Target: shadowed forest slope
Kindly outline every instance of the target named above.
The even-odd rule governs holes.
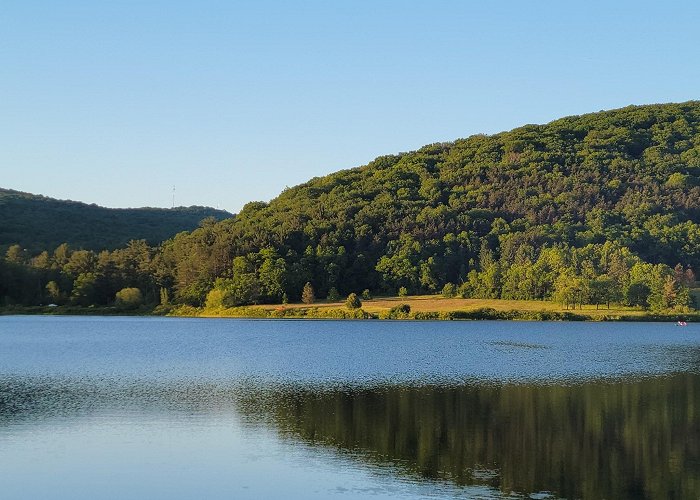
[[[0,188],[0,246],[19,245],[30,250],[52,249],[63,243],[67,243],[73,247],[95,250],[113,249],[125,246],[131,240],[144,239],[152,245],[156,245],[182,231],[190,231],[196,228],[201,220],[211,216],[219,220],[232,216],[227,212],[206,207],[180,207],[172,209],[152,208],[118,209],[108,208],[72,201],[61,200]]]

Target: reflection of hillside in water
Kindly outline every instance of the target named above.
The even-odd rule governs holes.
[[[269,423],[292,442],[349,452],[372,467],[388,465],[415,481],[446,481],[458,485],[488,485],[504,491],[524,493],[548,491],[564,497],[603,498],[696,498],[700,489],[700,418],[697,405],[700,400],[700,375],[682,374],[620,383],[591,382],[567,386],[517,385],[402,386],[385,385],[374,388],[314,388],[292,385],[275,386],[243,382],[235,384],[172,382],[165,384],[142,381],[121,382],[105,380],[0,379],[0,433],[11,425],[29,425],[54,418],[71,418],[103,412],[125,415],[134,421],[151,415],[221,421],[242,417],[244,421]]]
[[[591,383],[569,386],[529,386],[385,387],[375,390],[323,391],[291,391],[279,394],[270,400],[275,403],[268,410],[281,430],[306,442],[359,451],[370,460],[400,464],[414,474],[426,479],[447,479],[461,485],[487,484],[507,492],[529,492],[549,491],[565,497],[602,498],[696,498],[700,491],[700,377],[683,374],[624,383]]]

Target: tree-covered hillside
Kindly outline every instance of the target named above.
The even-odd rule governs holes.
[[[211,216],[219,220],[232,216],[227,212],[206,207],[180,207],[172,209],[150,208],[124,209],[112,209],[78,202],[61,200],[0,188],[0,249],[15,243],[31,251],[52,249],[65,242],[74,247],[94,250],[113,249],[125,246],[132,239],[145,239],[151,244],[156,245],[182,231],[195,229],[201,220]]]
[[[250,202],[237,217],[184,233],[147,252],[139,285],[155,301],[161,288],[177,301],[202,305],[213,287],[218,291],[210,299],[229,305],[299,299],[306,282],[312,284],[317,297],[363,291],[395,293],[402,288],[409,293],[433,293],[443,290],[469,297],[560,300],[563,304],[620,302],[658,309],[688,307],[688,288],[700,263],[700,102],[639,106],[560,119],[545,125],[529,125],[496,135],[478,135],[452,142],[432,144],[416,151],[381,157],[364,166],[332,174],[284,191],[270,203]],[[96,264],[81,271],[107,277],[109,268]],[[64,291],[70,297],[76,281]]]

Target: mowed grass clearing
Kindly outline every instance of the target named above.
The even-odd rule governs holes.
[[[371,313],[378,313],[385,312],[400,304],[408,304],[411,308],[411,312],[434,312],[471,311],[486,308],[490,308],[497,311],[558,312],[568,311],[559,303],[550,301],[483,299],[446,298],[435,295],[421,295],[419,296],[393,297],[379,297],[362,301],[362,309]],[[582,313],[594,317],[626,315],[645,315],[644,310],[612,304],[609,310],[605,305],[600,305],[597,310],[595,305],[583,305],[582,309],[568,310],[577,313]],[[345,301],[331,302],[323,300],[308,304],[303,303],[263,305],[258,306],[267,309],[288,309],[305,308],[334,309],[345,308]]]

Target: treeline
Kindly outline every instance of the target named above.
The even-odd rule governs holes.
[[[384,290],[403,295],[413,292],[440,292],[447,297],[520,299],[525,300],[557,300],[567,309],[587,304],[610,306],[617,303],[659,311],[668,310],[687,311],[694,305],[688,289],[695,283],[694,271],[679,264],[672,268],[664,264],[649,264],[616,243],[590,244],[583,248],[572,248],[562,245],[538,248],[521,245],[513,259],[503,252],[499,258],[484,243],[475,264],[470,260],[467,273],[458,284],[445,281],[450,265],[450,258],[432,256],[421,261],[420,246],[407,237],[399,239],[405,250],[381,258],[375,267],[382,277]],[[133,241],[124,249],[97,253],[87,250],[72,250],[66,244],[28,259],[17,244],[10,248],[0,266],[0,294],[6,304],[38,305],[52,303],[84,306],[117,304],[123,306],[168,305],[172,302],[188,303],[178,296],[176,267],[172,267],[168,247],[154,248],[141,241]],[[208,307],[214,307],[287,302],[291,296],[297,301],[302,288],[304,302],[312,303],[317,295],[310,282],[319,263],[314,251],[310,247],[305,259],[291,266],[272,247],[234,259],[228,277],[219,277],[211,284],[202,283]],[[339,293],[333,285],[326,294],[329,299],[338,301]],[[364,298],[369,298],[369,289],[364,289]]]
[[[51,252],[45,251],[31,257],[18,245],[11,246],[0,264],[0,295],[6,304],[35,305],[41,304],[74,305],[79,306],[110,305],[120,302],[128,308],[149,304],[168,303],[171,284],[167,279],[159,282],[158,251],[141,240],[130,242],[126,248],[110,251],[73,250],[66,244],[62,244]]]
[[[515,255],[497,261],[490,250],[483,248],[479,271],[473,270],[468,273],[466,281],[458,287],[448,282],[443,289],[443,295],[479,298],[497,298],[523,300],[551,299],[562,303],[565,308],[575,308],[584,304],[605,305],[609,308],[611,303],[620,303],[658,311],[670,309],[686,312],[693,304],[689,289],[695,282],[695,275],[692,269],[678,264],[672,269],[664,264],[651,264],[643,261],[629,250],[614,243],[607,242],[603,244],[590,244],[582,248],[570,248],[564,245],[543,248],[538,251],[530,246],[520,246]]]
[[[3,263],[0,295],[6,303],[46,300],[46,287],[51,280],[58,285],[60,300],[109,305],[123,287],[138,287],[147,303],[166,301],[202,307],[212,291],[224,306],[300,300],[305,283],[310,282],[318,298],[368,290],[373,294],[440,293],[489,298],[554,299],[571,308],[584,303],[604,304],[617,302],[655,309],[685,309],[691,305],[688,288],[700,263],[700,102],[690,103],[642,106],[561,119],[546,125],[529,125],[509,132],[426,146],[418,151],[379,158],[365,166],[332,174],[286,190],[270,203],[250,202],[234,220],[208,221],[192,232],[183,232],[153,248],[140,241],[113,252],[49,252],[24,257],[11,248]],[[86,265],[69,264],[65,259],[84,260]]]

